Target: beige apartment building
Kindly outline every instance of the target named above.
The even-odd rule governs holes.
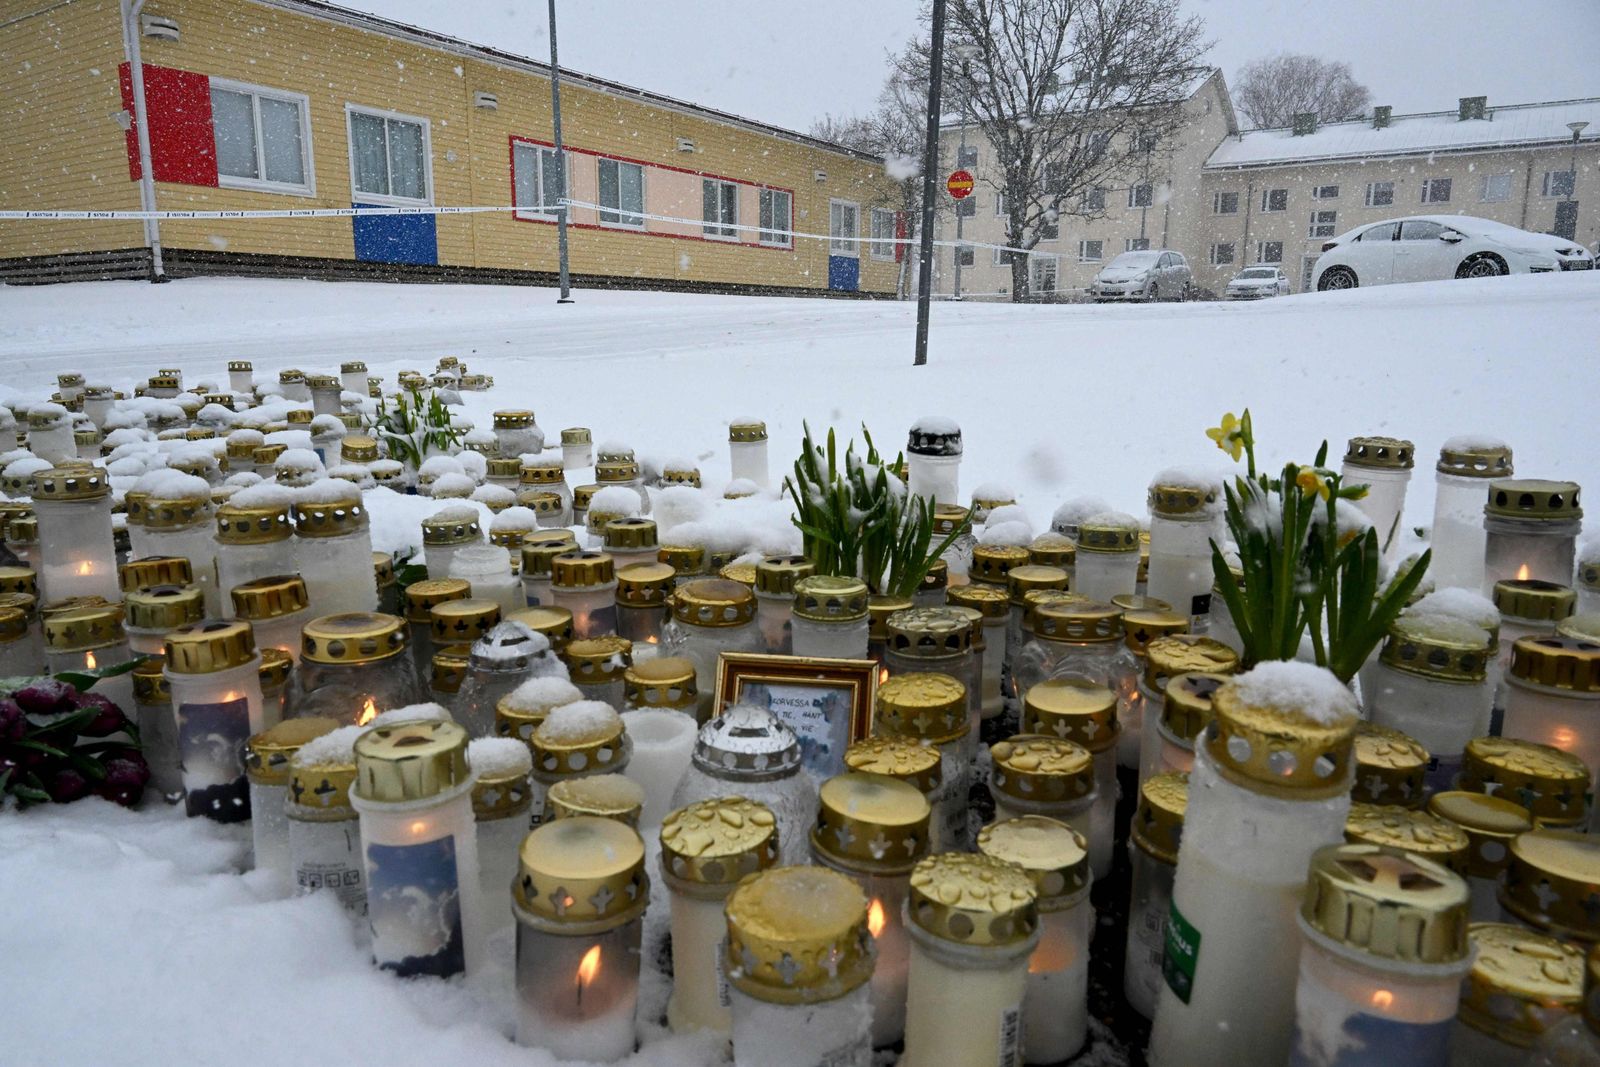
[[[1083,288],[1117,253],[1138,248],[1170,248],[1186,256],[1198,291],[1218,294],[1236,271],[1259,262],[1282,266],[1296,292],[1305,290],[1324,241],[1355,227],[1388,218],[1422,214],[1465,214],[1540,232],[1558,233],[1593,249],[1600,244],[1600,98],[1496,107],[1482,97],[1462,98],[1453,110],[1399,116],[1381,105],[1363,118],[1320,125],[1304,120],[1294,128],[1241,131],[1220,71],[1200,76],[1182,106],[1186,120],[1177,143],[1155,154],[1148,165],[1118,188],[1104,189],[1104,214],[1091,219],[1063,217],[1056,233],[1039,244],[1030,259],[1031,292],[1042,298]],[[985,183],[984,165],[993,153],[969,125],[965,161],[978,179],[972,214],[963,220],[963,240],[978,246],[1005,244],[996,191]],[[962,269],[962,294],[969,298],[1007,299],[1010,291],[1009,267],[994,248],[972,247]],[[953,296],[955,247],[938,248],[935,291]],[[951,123],[943,132],[943,154],[952,170],[959,159],[962,127]],[[941,219],[939,239],[955,241],[954,216]]]

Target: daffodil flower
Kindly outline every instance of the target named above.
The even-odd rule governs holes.
[[[1242,425],[1232,412],[1225,414],[1220,421],[1220,425],[1206,430],[1205,435],[1214,441],[1219,449],[1229,454],[1235,462],[1239,460],[1244,448],[1244,435]]]
[[[1331,488],[1327,478],[1313,468],[1301,468],[1296,477],[1296,484],[1305,494],[1319,496],[1324,502],[1330,498]]]

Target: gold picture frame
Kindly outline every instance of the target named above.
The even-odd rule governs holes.
[[[870,736],[880,666],[873,660],[786,656],[755,653],[723,652],[719,656],[712,711],[714,716],[743,699],[754,697],[754,702],[775,714],[793,730],[800,741],[804,765],[814,775],[823,778],[844,772],[844,751],[850,743]]]

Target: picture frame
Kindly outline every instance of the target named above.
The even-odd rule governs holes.
[[[726,651],[719,656],[712,712],[714,716],[741,700],[750,700],[772,712],[794,731],[801,744],[804,766],[814,777],[825,778],[845,772],[844,753],[850,743],[870,736],[879,668],[874,660],[803,657]]]

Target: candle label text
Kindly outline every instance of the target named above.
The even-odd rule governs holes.
[[[244,749],[251,732],[248,699],[238,699],[212,703],[184,702],[177,706],[178,749],[186,798],[186,812],[189,817],[204,817],[223,823],[243,822],[251,818],[248,784],[244,766]]]
[[[379,966],[403,977],[421,975],[448,977],[465,971],[459,874],[454,835],[447,835],[432,841],[406,845],[366,844],[369,916],[374,957]]]
[[[1189,1003],[1192,994],[1202,933],[1182,915],[1174,901],[1170,909],[1165,929],[1162,974],[1169,988],[1184,1003]]]
[[[1023,1017],[1021,1005],[1013,1005],[1003,1010],[1000,1015],[999,1024],[999,1037],[996,1061],[997,1067],[1022,1067],[1022,1039]]]
[[[715,957],[715,975],[717,987],[717,1002],[721,1008],[731,1008],[731,1000],[730,987],[727,976],[726,956],[728,940],[725,934],[720,940],[717,947]]]

